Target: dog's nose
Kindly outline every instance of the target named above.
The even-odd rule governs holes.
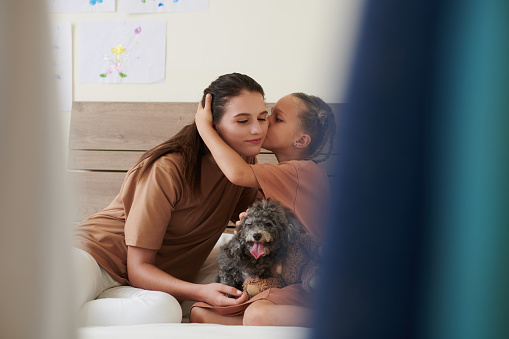
[[[259,241],[262,237],[263,236],[259,233],[255,233],[253,236],[253,237],[255,241]]]

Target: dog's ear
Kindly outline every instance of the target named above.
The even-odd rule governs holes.
[[[288,243],[289,245],[294,244],[297,238],[296,234],[295,229],[292,223],[290,223],[286,226],[288,226],[288,233],[287,231]]]
[[[300,222],[296,217],[294,214],[289,211],[286,211],[286,217],[288,222],[287,226],[288,232],[287,231],[288,237],[288,243],[291,244],[295,243],[297,241],[297,237],[298,233],[302,233],[303,227]]]
[[[238,257],[238,254],[240,250],[240,243],[237,238],[236,240],[235,238],[228,243],[226,248],[225,249],[226,255],[230,258],[234,258]]]

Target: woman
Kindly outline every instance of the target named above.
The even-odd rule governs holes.
[[[247,298],[242,292],[228,286],[216,283],[203,285],[190,283],[224,230],[229,220],[233,220],[255,200],[256,190],[234,185],[228,181],[217,166],[197,131],[195,122],[183,128],[175,137],[146,152],[134,167],[128,171],[119,194],[107,208],[83,221],[76,229],[75,242],[78,274],[78,304],[80,325],[114,325],[181,321],[181,309],[177,300],[190,300],[203,301],[216,306],[240,304]],[[213,122],[217,132],[232,149],[252,164],[259,151],[267,130],[266,112],[263,88],[247,75],[234,73],[221,76],[204,91],[204,96],[210,92],[215,98],[212,104]],[[227,298],[225,294],[237,295],[237,299]]]
[[[234,184],[259,189],[264,197],[278,200],[297,216],[307,231],[319,237],[322,237],[329,198],[329,185],[327,175],[316,163],[327,159],[332,150],[335,131],[334,115],[330,107],[319,98],[301,93],[294,93],[281,98],[275,105],[269,118],[269,127],[263,147],[274,152],[280,164],[248,164],[230,147],[220,138],[213,125],[210,105],[213,95],[207,95],[204,109],[200,104],[195,119],[198,130],[217,163],[228,179]],[[244,304],[228,305],[217,307],[200,302],[193,305],[190,316],[191,322],[208,322],[224,324],[309,326],[312,295],[303,290],[301,286],[296,284],[280,289],[271,289],[261,293]]]

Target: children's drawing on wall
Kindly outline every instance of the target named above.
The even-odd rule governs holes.
[[[59,111],[71,111],[72,101],[72,32],[70,23],[54,23],[51,28],[54,71],[55,77]]]
[[[115,12],[115,0],[47,0],[49,12],[69,13],[74,12]]]
[[[111,63],[109,70],[105,73],[101,73],[100,76],[104,78],[110,75],[115,71],[121,77],[127,77],[127,74],[123,73],[122,70],[122,63],[128,60],[129,53],[125,55],[126,49],[120,45],[116,46],[117,47],[112,48],[112,54],[114,54],[114,57],[105,56],[105,60],[106,60]],[[125,57],[121,57],[122,54],[125,54],[124,56]]]
[[[80,83],[163,83],[165,74],[166,42],[166,20],[161,20],[148,21],[90,21],[81,23],[80,62],[80,70],[79,79]]]
[[[148,13],[171,12],[185,12],[208,11],[208,0],[119,0],[119,12],[136,13]]]

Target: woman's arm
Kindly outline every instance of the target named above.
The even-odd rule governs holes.
[[[207,94],[205,101],[205,107],[203,108],[200,101],[195,117],[195,121],[199,133],[223,173],[233,184],[246,187],[260,188],[258,182],[250,165],[245,162],[243,158],[228,145],[217,133],[212,124],[211,100],[212,100],[211,94]]]
[[[155,266],[155,259],[157,251],[132,246],[128,246],[127,261],[127,267],[129,280],[132,286],[149,290],[163,291],[170,294],[180,301],[185,300],[203,301],[213,306],[226,306],[239,304],[245,302],[248,298],[246,294],[232,287],[218,283],[206,284],[196,284],[180,280],[166,273]],[[236,299],[228,297],[224,294],[237,295]]]

